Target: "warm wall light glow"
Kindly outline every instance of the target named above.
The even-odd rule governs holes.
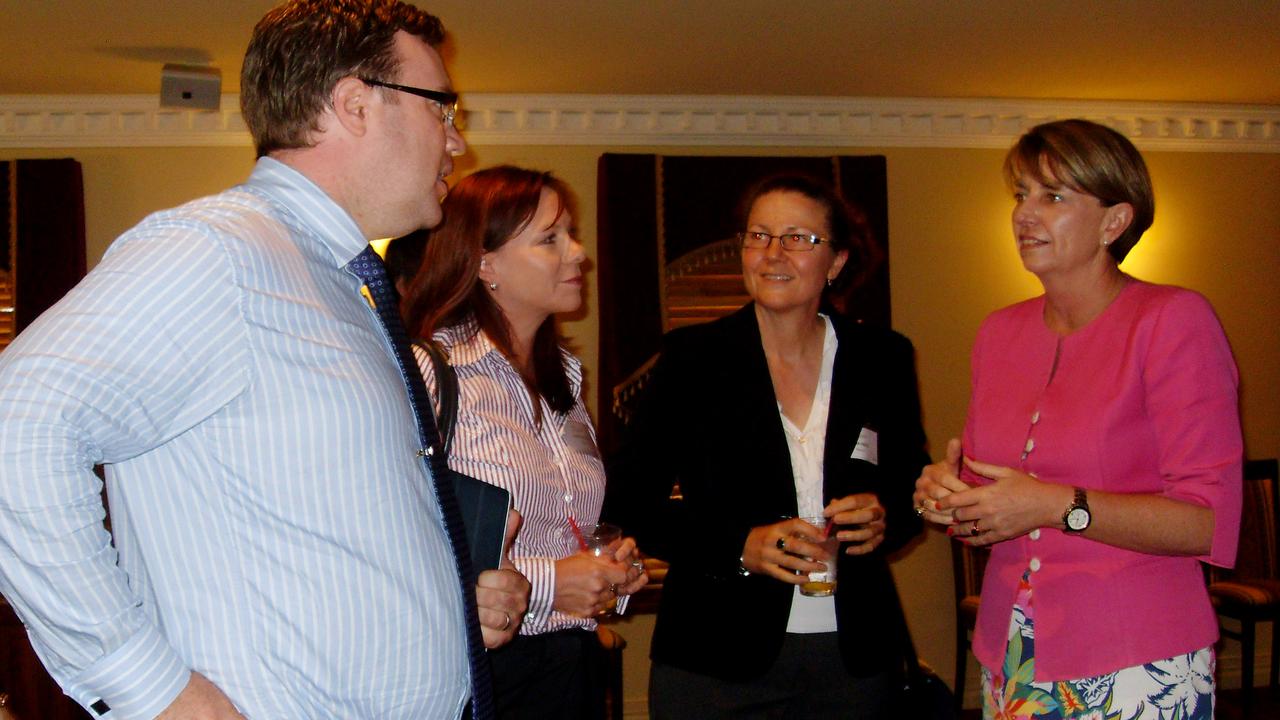
[[[1183,209],[1187,203],[1180,202],[1176,196],[1167,192],[1157,195],[1155,221],[1128,255],[1121,266],[1125,272],[1135,277],[1152,282],[1196,286],[1196,280],[1192,266],[1196,255],[1194,230],[1199,224],[1184,217]]]
[[[1166,228],[1177,227],[1170,221],[1166,220],[1168,208],[1162,208],[1157,219],[1127,256],[1121,265],[1122,270],[1128,274],[1141,279],[1156,282],[1171,282],[1176,274],[1175,267],[1182,249],[1174,233],[1166,232]]]
[[[1194,286],[1194,261],[1198,251],[1193,245],[1195,223],[1189,223],[1180,211],[1184,205],[1171,196],[1159,196],[1156,219],[1121,265],[1123,271],[1135,277],[1152,282]],[[1013,241],[1010,217],[1012,202],[1006,199],[991,207],[983,227],[993,244],[987,251],[996,250],[989,258],[990,273],[986,280],[994,285],[993,291],[1009,302],[1041,294],[1043,290],[1037,279],[1023,268]]]

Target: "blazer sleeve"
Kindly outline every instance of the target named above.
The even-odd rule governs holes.
[[[752,528],[794,513],[794,490],[779,496],[776,478],[786,476],[790,488],[786,449],[755,328],[755,319],[749,308],[709,324],[675,330],[664,337],[664,346],[624,444],[611,464],[604,513],[636,538],[641,550],[692,572],[720,578],[736,577],[746,538]],[[678,484],[683,499],[671,500],[672,489]]]
[[[602,519],[622,527],[625,533],[636,538],[639,549],[646,554],[671,561],[675,554],[677,530],[684,526],[684,503],[670,498],[678,480],[678,458],[683,455],[681,418],[690,410],[684,406],[679,383],[682,348],[668,336],[663,342],[664,346],[651,372],[650,378],[638,401],[635,413],[619,448],[609,460],[607,468],[607,490],[601,513]]]
[[[914,347],[908,339],[894,333],[883,369],[885,396],[885,424],[882,447],[883,490],[877,495],[886,511],[886,533],[880,552],[891,553],[903,547],[922,532],[923,522],[914,512],[912,499],[915,483],[925,465],[930,461],[926,446],[927,442],[922,423]]]

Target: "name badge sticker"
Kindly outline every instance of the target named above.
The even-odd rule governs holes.
[[[861,430],[853,451],[850,457],[854,459],[862,460],[878,466],[878,433],[870,428],[864,426]]]

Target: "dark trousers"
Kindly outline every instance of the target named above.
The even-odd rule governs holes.
[[[741,682],[719,679],[654,662],[651,670],[649,696],[651,718],[655,720],[767,719],[802,718],[848,718],[860,720],[888,720],[890,699],[894,684],[890,673],[859,678],[849,675],[843,665],[835,633],[797,634],[788,633],[776,663],[762,677]]]
[[[563,630],[539,635],[518,635],[508,644],[490,652],[498,718],[505,720],[541,719],[598,720],[604,717],[605,703],[604,653],[595,632],[584,630]]]

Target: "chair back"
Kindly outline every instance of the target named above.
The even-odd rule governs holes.
[[[976,597],[980,595],[983,576],[989,555],[989,549],[985,547],[973,547],[959,541],[951,541],[955,598],[957,604],[968,597]]]
[[[1234,569],[1210,567],[1211,581],[1253,579],[1280,579],[1280,550],[1277,546],[1277,527],[1280,523],[1280,507],[1277,503],[1278,463],[1276,459],[1248,460],[1244,464],[1243,504],[1238,555]]]

